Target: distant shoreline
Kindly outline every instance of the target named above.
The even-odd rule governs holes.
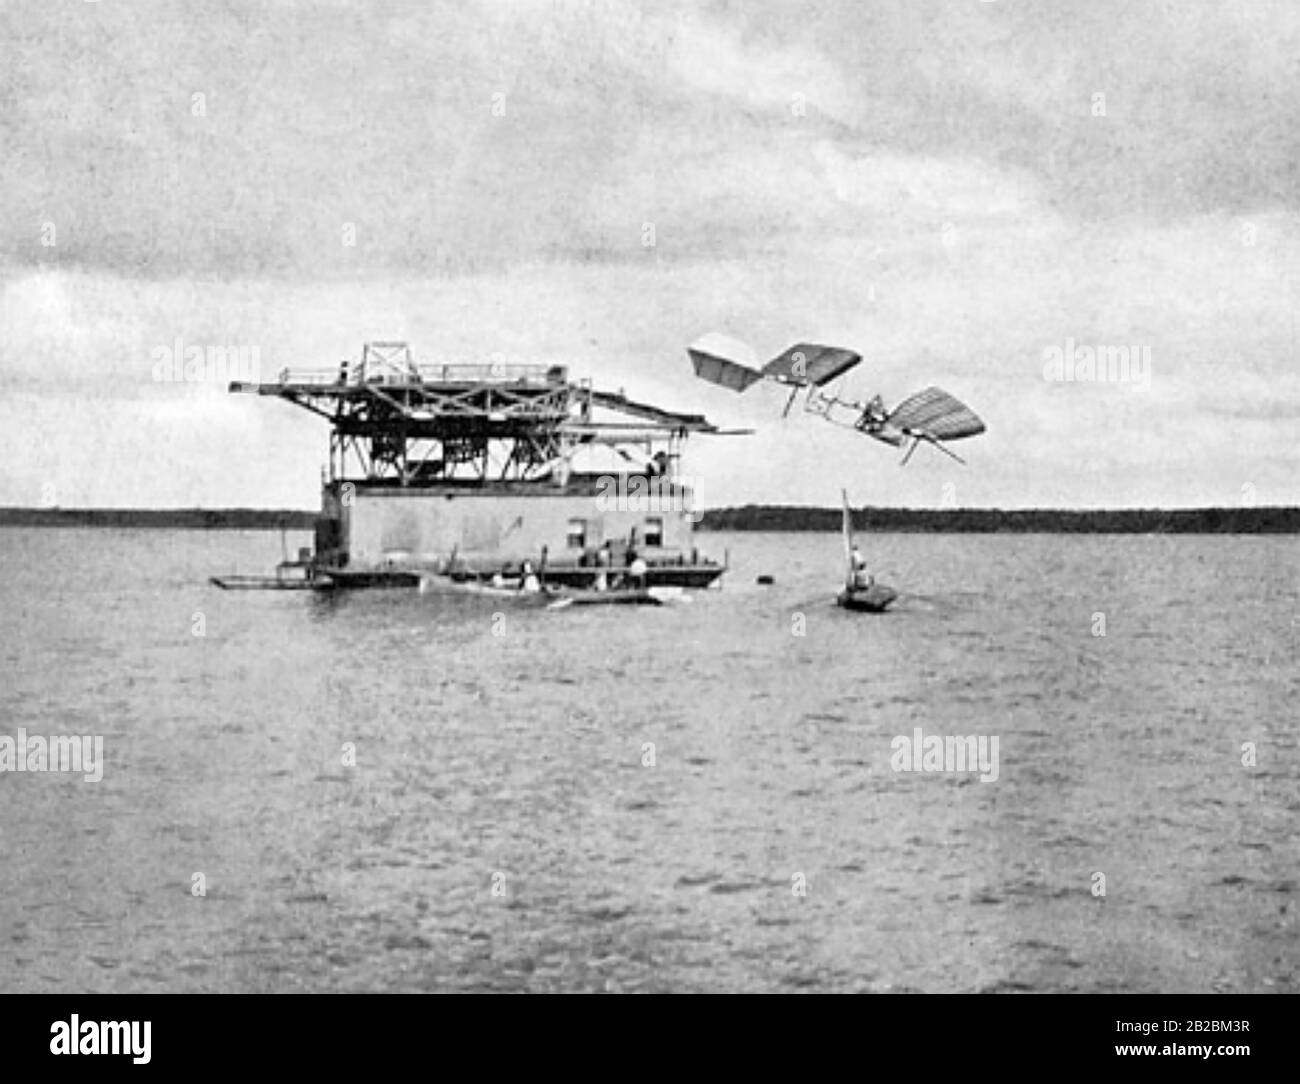
[[[1027,509],[1023,510],[862,508],[853,511],[855,529],[909,533],[1023,533],[1100,534],[1157,533],[1198,534],[1300,534],[1300,507],[1097,510]],[[0,507],[0,527],[94,527],[98,528],[313,531],[317,517],[315,511],[236,508],[214,509],[121,509]],[[698,526],[702,532],[835,532],[841,528],[841,510],[834,508],[747,505],[743,507],[701,510]]]
[[[0,527],[91,527],[114,528],[270,530],[313,531],[318,513],[307,511],[236,508],[216,509],[154,509],[34,508],[0,507]]]
[[[911,533],[993,533],[1134,534],[1163,533],[1194,534],[1300,534],[1300,507],[1243,507],[1237,508],[1061,510],[937,509],[863,508],[852,510],[854,529]],[[742,507],[702,511],[699,528],[707,531],[827,532],[841,530],[841,509],[751,505]]]

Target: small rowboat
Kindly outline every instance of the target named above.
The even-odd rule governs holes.
[[[481,580],[462,579],[440,575],[427,575],[422,586],[422,591],[487,598],[517,605],[544,605],[551,610],[572,606],[609,605],[647,605],[656,606],[678,601],[690,601],[681,587],[661,586],[642,588],[617,588],[600,591],[596,590],[568,589],[544,583],[540,591],[521,591],[516,583],[498,586]]]
[[[851,591],[847,588],[841,591],[837,597],[837,604],[844,609],[867,612],[883,612],[897,597],[897,592],[883,584],[872,584],[864,588],[855,589]]]
[[[664,605],[664,600],[652,589],[645,590],[620,590],[567,592],[561,597],[550,603],[548,609],[559,609],[574,605],[582,606],[591,605]]]
[[[331,586],[324,577],[315,581],[302,578],[292,579],[275,576],[257,575],[210,576],[210,582],[223,590],[319,590]]]
[[[489,583],[467,579],[463,580],[437,575],[430,575],[425,577],[421,585],[421,591],[453,595],[487,598],[514,605],[529,605],[540,606],[552,602],[562,596],[555,589],[544,586],[540,591],[523,591],[517,586],[496,586]]]
[[[851,611],[879,613],[884,611],[898,596],[897,591],[887,585],[877,583],[863,571],[855,567],[851,515],[846,492],[842,490],[843,506],[842,528],[844,541],[846,562],[846,584],[836,597],[837,606]]]

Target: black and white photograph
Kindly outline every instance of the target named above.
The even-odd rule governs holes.
[[[1251,1060],[1255,998],[1300,990],[1300,338],[1300,4],[1268,0],[0,0],[0,991],[50,1008],[22,1041],[48,1060],[97,1055],[163,1068],[197,1057],[135,1006],[183,1014],[203,996],[252,1018],[264,1002],[224,995],[309,995],[313,1013],[350,994],[874,995],[872,1006],[983,1004],[1107,1004],[1108,1024],[1088,1036],[1105,1060]],[[1197,1013],[1151,1013],[1116,995],[1197,996]]]

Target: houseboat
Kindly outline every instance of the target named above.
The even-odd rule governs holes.
[[[695,540],[693,493],[677,475],[682,445],[691,434],[728,435],[699,415],[671,412],[571,378],[565,365],[473,364],[419,364],[406,343],[367,343],[360,358],[326,370],[283,369],[274,381],[232,382],[231,393],[276,397],[323,418],[329,425],[329,453],[313,550],[306,562],[306,578],[321,588],[418,586],[433,576],[475,581],[519,574],[526,562],[548,584],[579,590],[617,584],[635,564],[639,587],[704,588],[716,582],[727,566],[700,553]],[[616,457],[613,469],[593,469],[587,461]]]

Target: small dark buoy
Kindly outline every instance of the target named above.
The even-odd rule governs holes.
[[[772,585],[774,582],[774,578],[770,575],[763,574],[757,577],[756,582],[761,585]]]

